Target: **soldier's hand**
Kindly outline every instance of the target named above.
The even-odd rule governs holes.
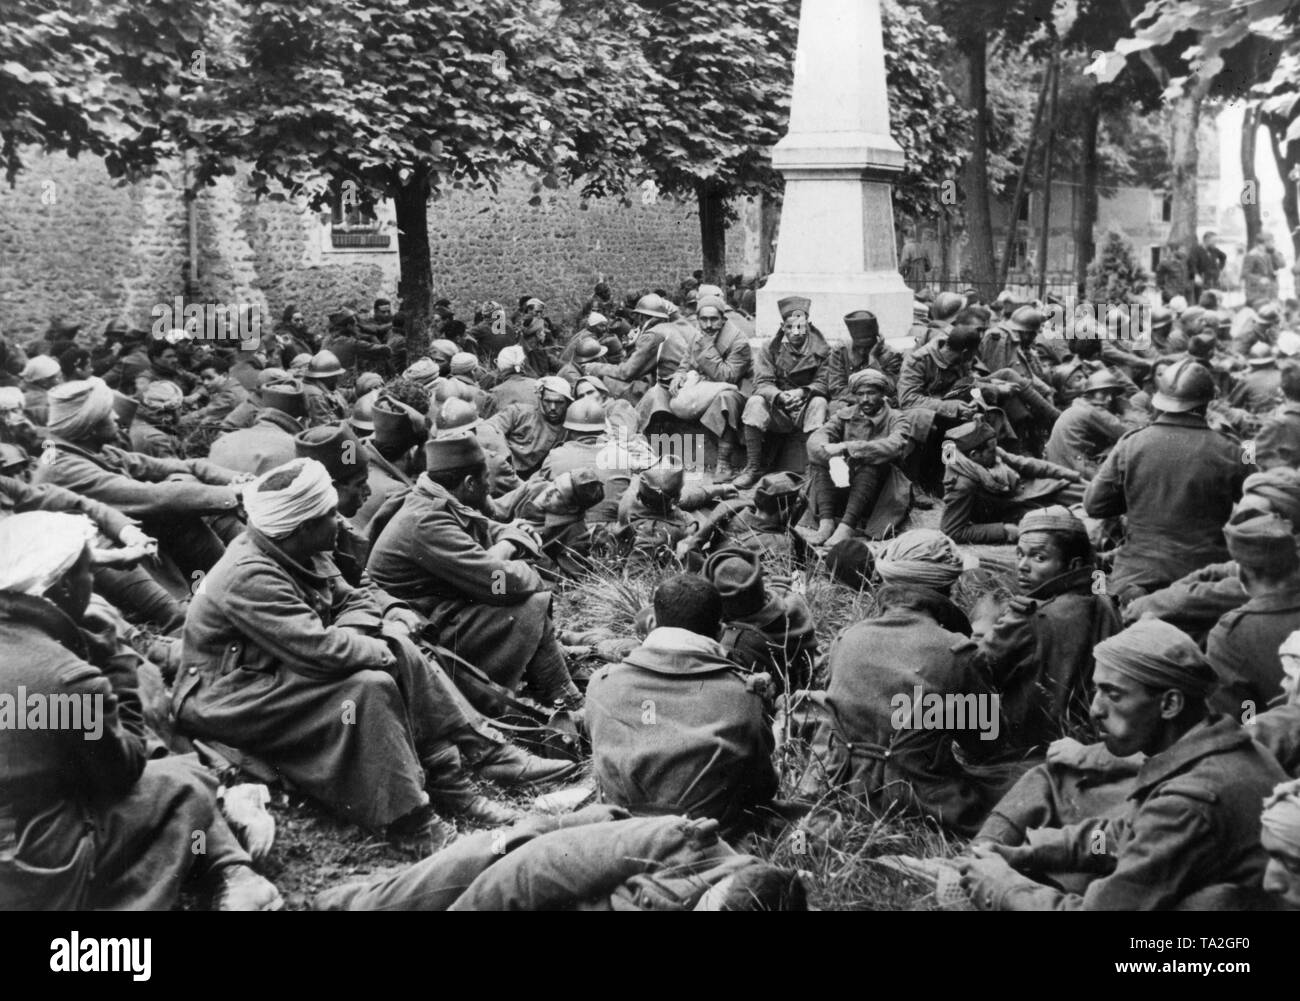
[[[847,452],[850,458],[857,459],[861,459],[870,452],[870,443],[863,441],[852,441],[847,444]]]
[[[384,614],[384,621],[405,629],[408,635],[414,636],[423,628],[424,620],[411,609],[402,607],[392,607]]]
[[[1003,526],[1007,537],[1006,541],[1010,543],[1014,543],[1018,541],[1019,537],[1019,530],[1017,525],[1009,524],[1004,524]]]

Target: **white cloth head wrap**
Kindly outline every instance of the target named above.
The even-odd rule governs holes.
[[[76,562],[85,548],[96,537],[96,529],[87,516],[45,511],[34,511],[14,515],[0,522],[0,591],[10,591],[33,595],[41,595],[57,582]]]
[[[338,496],[326,467],[317,460],[304,458],[296,460],[266,472],[246,487],[243,496],[243,503],[251,525],[269,538],[278,539],[289,535],[305,522],[323,515],[338,507]],[[295,470],[297,474],[289,485],[279,490],[263,490],[265,482]]]
[[[47,427],[50,432],[63,438],[77,441],[113,412],[113,391],[100,378],[92,377],[86,380],[76,380],[58,385],[48,392],[48,414]]]
[[[900,535],[891,541],[876,558],[875,569],[885,584],[918,584],[946,592],[957,580],[964,568],[964,558],[955,543],[941,532],[931,529],[914,529]]]

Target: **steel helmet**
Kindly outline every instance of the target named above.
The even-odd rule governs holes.
[[[311,378],[328,378],[342,375],[344,370],[335,354],[328,350],[320,350],[309,362],[306,375]]]
[[[639,298],[633,311],[642,315],[664,320],[668,319],[669,314],[668,305],[662,297],[654,293],[650,293]]]
[[[605,430],[605,417],[603,405],[593,396],[581,398],[570,404],[567,409],[563,425],[565,429],[581,432],[601,432]]]

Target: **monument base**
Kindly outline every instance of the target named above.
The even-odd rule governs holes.
[[[846,343],[848,334],[842,319],[845,314],[860,309],[871,310],[878,318],[882,339],[894,347],[914,345],[907,335],[913,316],[913,294],[896,271],[854,274],[794,273],[775,272],[758,292],[755,335],[764,339],[774,335],[781,323],[777,301],[791,295],[804,295],[812,300],[811,321],[833,343]]]

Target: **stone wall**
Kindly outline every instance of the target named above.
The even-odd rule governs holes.
[[[24,339],[39,335],[57,314],[98,328],[119,315],[148,330],[154,304],[168,304],[183,291],[188,264],[187,214],[178,170],[136,185],[115,185],[98,160],[28,152],[28,167],[12,189],[0,187],[0,329]],[[584,200],[576,190],[545,191],[541,206],[530,206],[531,179],[516,173],[504,178],[498,192],[449,190],[430,203],[429,223],[435,292],[452,300],[458,316],[469,320],[474,303],[491,297],[513,309],[520,295],[535,294],[548,302],[548,315],[567,326],[598,280],[608,280],[618,294],[655,286],[671,288],[700,265],[696,206],[666,198],[645,201],[637,191],[628,207],[613,199]],[[319,215],[293,203],[254,199],[238,177],[224,179],[201,194],[196,205],[200,293],[204,301],[264,305],[275,320],[287,304],[298,304],[315,330],[324,330],[327,315],[345,302],[365,312],[375,296],[395,297],[398,275],[395,234],[392,251],[335,252]],[[728,271],[752,270],[758,243],[758,207],[747,204],[729,236]]]

